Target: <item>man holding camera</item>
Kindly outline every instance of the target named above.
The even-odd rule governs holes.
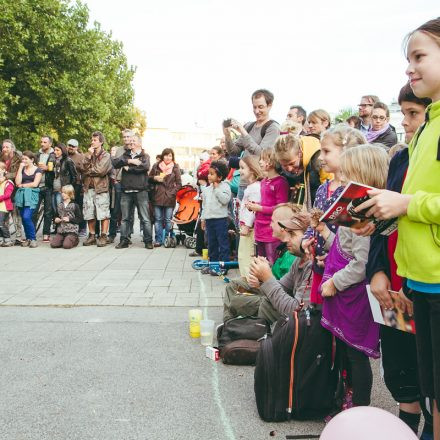
[[[269,118],[269,114],[272,107],[274,96],[271,92],[265,89],[258,89],[252,95],[253,112],[257,121],[246,123],[244,126],[234,119],[228,119],[223,122],[223,129],[227,151],[231,157],[241,157],[249,154],[259,156],[262,150],[273,147],[280,132],[279,124]],[[241,199],[245,188],[248,185],[240,178],[240,185],[238,194],[238,198]],[[231,134],[232,129],[239,133],[239,137],[235,140],[232,139]]]
[[[109,173],[112,169],[112,164],[110,154],[104,150],[105,137],[100,131],[96,131],[92,134],[91,145],[84,157],[83,168],[83,183],[84,193],[83,208],[84,220],[88,222],[89,235],[83,244],[85,246],[96,245],[101,248],[107,244],[107,236],[109,228],[110,210],[109,177]],[[96,221],[101,221],[101,234],[97,240],[95,234]]]

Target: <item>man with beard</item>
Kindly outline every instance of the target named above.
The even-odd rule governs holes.
[[[359,112],[360,123],[358,127],[357,127],[363,134],[367,133],[371,125],[371,117],[373,109],[374,104],[380,101],[378,97],[374,95],[363,95],[360,104],[358,104]]]

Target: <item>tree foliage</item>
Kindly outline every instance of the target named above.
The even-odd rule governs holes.
[[[111,34],[104,32],[96,22],[90,26],[88,8],[78,0],[74,3],[68,0],[2,0],[0,19],[0,133],[5,137],[11,137],[21,149],[36,148],[41,134],[47,133],[64,142],[71,137],[77,138],[82,145],[88,144],[91,132],[101,129],[110,144],[118,142],[121,129],[139,124],[139,112],[133,105],[134,93],[132,82],[135,70],[129,66],[121,43],[113,40]]]
[[[334,119],[335,123],[345,122],[350,116],[357,116],[359,111],[355,108],[348,107],[346,108],[340,109]]]

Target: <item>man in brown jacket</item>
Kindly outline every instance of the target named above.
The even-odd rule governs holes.
[[[90,147],[87,154],[85,154],[83,164],[83,180],[84,196],[83,215],[88,224],[89,232],[89,236],[83,243],[84,246],[96,245],[101,248],[107,244],[107,236],[109,228],[110,210],[109,174],[112,169],[112,164],[110,154],[104,150],[105,136],[99,131],[95,131],[92,135]],[[97,220],[101,222],[101,234],[97,240],[95,236],[95,228]]]

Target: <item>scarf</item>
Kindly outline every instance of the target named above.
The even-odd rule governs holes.
[[[174,162],[172,161],[167,165],[163,162],[165,161],[161,161],[158,166],[163,173],[165,173],[165,175],[170,175],[172,172],[174,166]]]
[[[374,141],[389,129],[389,124],[386,124],[384,128],[378,131],[373,131],[371,127],[370,128],[366,134],[366,138],[368,143],[370,143]]]

